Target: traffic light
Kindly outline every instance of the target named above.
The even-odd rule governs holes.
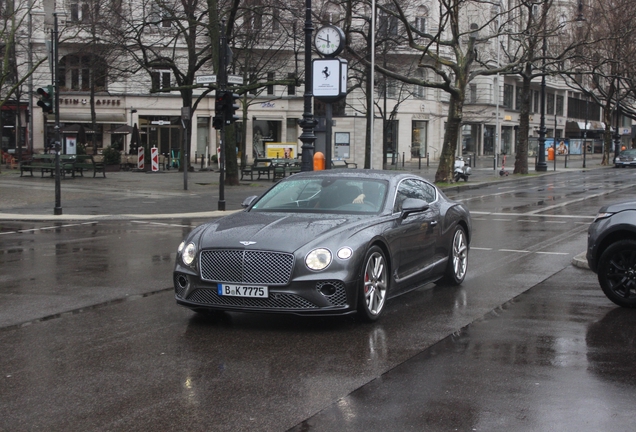
[[[47,85],[46,89],[42,88],[39,88],[35,91],[40,95],[40,99],[37,103],[38,106],[40,106],[45,114],[49,114],[53,113],[54,109],[54,89],[53,85]]]
[[[240,98],[240,95],[229,91],[225,93],[224,102],[224,107],[225,123],[230,124],[235,122],[240,118],[236,115],[236,111],[239,107],[235,101]]]
[[[229,93],[217,89],[215,100],[215,115],[213,118],[213,127],[216,129],[221,129],[225,123],[224,116],[225,102],[228,98]]]
[[[237,121],[239,118],[236,114],[236,110],[240,107],[234,102],[241,96],[230,91],[225,91],[217,90],[215,101],[215,115],[213,119],[213,128],[219,129],[224,125],[228,125]]]

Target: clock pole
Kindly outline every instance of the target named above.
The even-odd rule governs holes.
[[[316,122],[312,112],[313,88],[312,53],[311,52],[313,27],[311,20],[311,0],[306,0],[305,39],[305,78],[304,109],[303,118],[299,123],[303,130],[302,134],[299,138],[302,142],[302,148],[301,171],[313,171],[314,144],[316,137],[314,133],[314,129]]]

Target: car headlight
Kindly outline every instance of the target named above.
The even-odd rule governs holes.
[[[329,266],[332,260],[332,255],[330,251],[323,248],[319,248],[312,251],[306,256],[305,261],[307,267],[312,270],[317,271],[322,270]]]
[[[190,266],[194,261],[196,254],[196,247],[194,243],[189,243],[183,248],[182,253],[182,260],[186,265]]]

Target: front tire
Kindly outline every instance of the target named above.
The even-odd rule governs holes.
[[[364,259],[360,285],[360,290],[358,298],[358,315],[364,320],[370,322],[378,320],[384,309],[386,299],[388,284],[388,268],[384,253],[379,247],[373,246],[367,252]]]
[[[632,240],[622,240],[613,244],[606,249],[601,256],[598,266],[598,279],[602,289],[605,294],[611,301],[620,306],[630,308],[636,307],[636,241]]]
[[[439,282],[439,284],[448,285],[458,285],[462,283],[465,277],[467,269],[468,241],[464,230],[461,226],[457,226],[454,233],[444,277]]]

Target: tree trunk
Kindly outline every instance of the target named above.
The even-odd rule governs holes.
[[[446,132],[445,130],[444,142],[440,158],[438,169],[435,176],[435,182],[453,182],[454,157],[460,132],[463,113],[464,92],[460,92],[461,96],[451,95],[448,114]]]
[[[610,153],[612,149],[613,142],[612,141],[612,132],[611,128],[612,116],[612,112],[607,105],[603,111],[603,116],[605,124],[605,130],[603,136],[604,140],[603,151],[603,155],[601,165],[610,165]]]
[[[530,87],[531,79],[531,74],[523,74],[522,93],[522,100],[520,116],[520,122],[518,132],[518,144],[516,150],[514,171],[512,172],[515,174],[528,174],[528,152],[529,130],[529,117],[532,91]]]
[[[372,122],[369,117],[369,112],[367,112],[366,130],[365,147],[365,151],[364,168],[368,170],[371,166],[371,157],[372,159],[371,150],[372,146],[371,139],[371,128],[373,127]],[[369,67],[369,71],[368,77],[366,81],[366,96],[367,110],[371,110],[372,113],[374,113],[374,109],[373,90],[371,84],[371,73],[373,73]]]

